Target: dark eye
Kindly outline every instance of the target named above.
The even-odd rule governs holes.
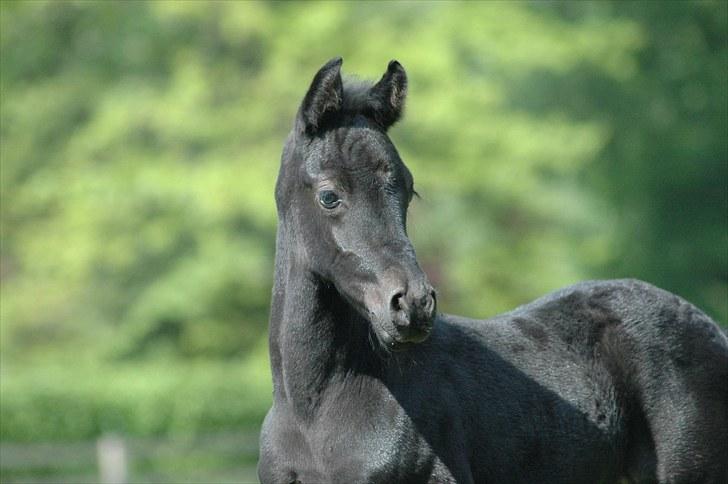
[[[328,190],[323,191],[319,192],[319,201],[322,206],[327,209],[331,209],[335,208],[340,205],[341,201],[339,197],[335,192]]]

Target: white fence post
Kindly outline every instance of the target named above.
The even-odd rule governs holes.
[[[112,435],[107,435],[100,438],[97,442],[97,458],[100,477],[100,482],[104,484],[127,484],[128,480],[128,459],[126,446],[122,438]]]

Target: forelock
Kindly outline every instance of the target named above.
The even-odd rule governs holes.
[[[348,77],[343,80],[343,111],[348,114],[352,115],[365,113],[367,107],[367,99],[370,90],[374,84],[373,82],[352,77]]]

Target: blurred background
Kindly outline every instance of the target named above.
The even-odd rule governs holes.
[[[691,300],[723,325],[728,318],[728,8],[726,2],[327,2],[315,3],[4,1],[0,5],[0,141],[2,222],[0,333],[0,468],[2,482],[98,482],[101,439],[118,443],[126,457],[126,479],[138,482],[254,482],[258,428],[271,400],[266,336],[276,217],[272,194],[281,148],[300,101],[317,69],[332,56],[344,56],[343,72],[378,80],[392,58],[406,67],[410,81],[406,118],[389,133],[414,175],[421,198],[410,209],[410,233],[423,266],[438,289],[441,310],[486,318],[570,283],[589,278],[639,277]]]

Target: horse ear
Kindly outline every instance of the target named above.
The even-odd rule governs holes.
[[[312,135],[320,128],[327,117],[339,111],[342,105],[343,95],[343,89],[340,69],[343,61],[341,57],[337,57],[327,62],[316,74],[302,102],[299,113],[305,131]]]
[[[389,62],[387,70],[379,82],[372,87],[369,93],[367,102],[371,113],[377,123],[386,129],[395,123],[402,116],[407,90],[407,78],[405,70],[399,62],[393,60]]]

